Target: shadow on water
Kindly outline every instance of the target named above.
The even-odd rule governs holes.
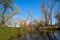
[[[14,37],[13,39],[13,37],[9,40],[60,40],[60,31],[58,31],[54,30],[56,31],[37,31],[35,32],[31,35],[29,32],[24,35],[18,37]]]

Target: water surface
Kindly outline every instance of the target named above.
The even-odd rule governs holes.
[[[45,30],[39,30],[41,31],[37,31],[32,34],[28,33],[28,32],[24,35],[20,37],[13,38],[12,40],[60,40],[60,31],[57,30],[56,32],[56,30],[52,31],[53,30],[49,31]]]

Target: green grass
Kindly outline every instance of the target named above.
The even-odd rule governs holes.
[[[17,28],[13,27],[15,28],[11,27],[0,27],[0,40],[7,40],[12,37],[16,37],[18,33],[23,34],[23,28]]]

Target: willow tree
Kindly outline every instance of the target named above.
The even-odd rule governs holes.
[[[12,16],[15,15],[18,11],[16,10],[17,8],[15,9],[14,7],[16,6],[14,5],[14,0],[0,0],[0,3],[3,6],[3,9],[2,10],[3,10],[1,17],[2,17],[2,20],[1,20],[1,25],[4,25],[7,20],[10,19]],[[6,11],[11,10],[12,12],[6,14]],[[8,16],[7,14],[9,14]],[[8,8],[9,8],[9,9]],[[6,15],[5,14],[6,14]],[[7,17],[7,18],[6,18]]]

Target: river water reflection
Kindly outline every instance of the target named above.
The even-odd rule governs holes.
[[[12,40],[60,40],[60,31],[55,31],[57,30],[53,31],[39,31],[35,32],[32,34],[28,33],[23,37],[22,38],[20,37],[13,38]]]

